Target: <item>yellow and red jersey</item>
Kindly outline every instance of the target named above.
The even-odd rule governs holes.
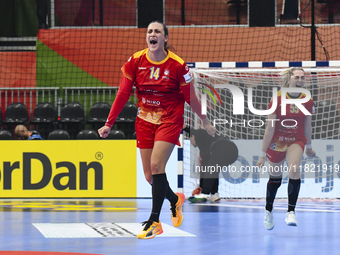
[[[306,115],[294,104],[286,104],[286,115],[282,115],[281,108],[281,90],[277,94],[277,100],[278,104],[273,114],[276,114],[276,118],[275,125],[275,130],[271,143],[270,141],[269,149],[276,151],[286,151],[289,146],[290,145],[299,141],[306,143],[306,139],[304,133],[304,122]],[[311,113],[314,114],[315,112],[314,104],[312,98],[302,105]],[[306,95],[302,93],[296,98],[291,97],[287,92],[286,94],[286,98],[291,99],[298,99],[305,98]],[[272,99],[267,109],[271,109],[273,101]],[[272,123],[268,121],[267,125],[271,125]],[[283,125],[281,124],[284,120]]]
[[[134,83],[138,99],[138,117],[148,122],[156,124],[165,123],[183,123],[184,106],[185,100],[181,86],[184,86],[190,83],[193,78],[189,69],[189,68],[183,60],[172,52],[168,50],[168,55],[164,60],[157,62],[150,60],[147,54],[148,49],[145,49],[136,53],[126,62],[122,68],[123,75]]]

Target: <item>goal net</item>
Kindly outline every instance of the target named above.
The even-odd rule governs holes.
[[[237,145],[239,152],[238,160],[229,167],[221,171],[219,181],[219,192],[221,197],[230,198],[264,198],[268,176],[269,167],[267,161],[261,171],[255,167],[261,151],[262,141],[267,123],[267,116],[254,114],[254,110],[249,105],[249,101],[255,109],[266,110],[273,94],[281,89],[282,83],[280,72],[288,67],[262,67],[228,68],[191,68],[195,78],[195,86],[196,94],[201,102],[203,112],[206,103],[206,112],[209,119],[215,126],[217,134],[231,139]],[[311,93],[316,111],[312,116],[312,144],[317,156],[309,159],[304,153],[300,168],[302,182],[300,192],[300,198],[335,198],[340,197],[340,172],[339,168],[340,158],[336,152],[340,150],[338,140],[340,135],[338,110],[339,106],[340,68],[336,66],[329,67],[305,67],[306,79],[305,88]],[[199,150],[193,147],[188,139],[184,140],[184,191],[187,197],[199,183],[199,174],[195,167],[200,163]],[[202,122],[192,111],[190,107],[186,104],[185,115],[185,123],[196,129],[203,128]],[[239,97],[234,101],[231,84],[243,93],[244,103]],[[280,188],[276,197],[287,198],[287,188]],[[287,185],[288,179],[288,168],[283,168],[283,186]],[[238,110],[241,103],[245,114],[235,113],[236,105]],[[186,139],[188,135],[184,133]]]

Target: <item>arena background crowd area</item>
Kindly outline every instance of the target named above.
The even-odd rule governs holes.
[[[79,0],[23,1],[2,1],[0,22],[1,50],[1,69],[0,87],[27,87],[42,86],[46,87],[83,86],[118,86],[120,78],[120,68],[133,52],[145,48],[145,27],[149,20],[163,20],[169,27],[170,39],[169,43],[174,47],[174,51],[187,62],[299,61],[306,60],[326,61],[340,59],[339,32],[340,8],[338,2],[317,0],[286,1],[286,11],[281,11],[284,7],[282,0],[274,1],[233,1],[223,0],[213,1],[193,0],[159,1],[141,1]],[[39,23],[36,13],[38,4],[47,3],[47,18],[46,23],[50,29],[39,29]]]

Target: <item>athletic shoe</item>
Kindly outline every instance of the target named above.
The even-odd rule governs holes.
[[[214,193],[216,194],[212,194],[210,197],[210,201],[213,202],[220,202],[220,198],[218,193]]]
[[[158,223],[154,221],[149,220],[147,221],[142,222],[142,226],[146,225],[145,226],[142,232],[140,232],[137,236],[138,239],[149,239],[153,238],[157,235],[159,235],[163,233],[161,222]]]
[[[203,188],[200,187],[196,188],[194,191],[193,189],[192,196],[201,194],[202,190],[202,189]]]
[[[195,195],[188,198],[188,200],[192,203],[203,203],[207,202],[208,198],[208,195],[204,194],[198,194],[200,195]]]
[[[287,212],[286,216],[285,221],[286,222],[288,226],[297,226],[298,224],[295,216],[295,212],[293,211],[289,211],[291,212]]]
[[[266,209],[265,214],[264,223],[265,227],[267,230],[271,230],[273,229],[275,224],[274,219],[272,212],[271,212],[267,210]]]
[[[172,206],[170,203],[171,207],[171,217],[172,223],[174,227],[179,227],[182,223],[184,217],[183,214],[182,210],[182,206],[185,200],[185,195],[182,193],[176,193],[177,197],[178,195],[178,200],[175,206]]]

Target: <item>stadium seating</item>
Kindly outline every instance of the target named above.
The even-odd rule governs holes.
[[[0,130],[0,140],[11,140],[13,139],[12,135],[9,131],[5,130]]]
[[[135,122],[138,110],[137,105],[131,102],[127,102],[123,109],[118,116],[116,120],[117,129],[122,130],[123,129],[127,139],[130,139],[135,131]]]
[[[94,139],[99,139],[99,135],[98,135],[97,131],[93,130],[81,130],[77,135],[77,139],[85,140]]]
[[[136,105],[137,104],[135,104],[131,102],[127,102],[126,104],[118,116],[116,122],[126,123],[130,123],[135,121],[137,114],[138,109]]]
[[[25,104],[17,102],[18,103],[13,103],[9,105],[6,109],[5,114],[5,119],[1,122],[4,124],[9,125],[26,124],[28,121],[28,110]]]
[[[32,116],[30,120],[30,124],[36,125],[36,130],[40,132],[43,138],[46,139],[49,132],[53,131],[53,124],[55,124],[57,119],[57,116],[55,107],[50,103],[40,103],[34,108]]]
[[[59,122],[68,124],[81,123],[84,121],[84,110],[81,104],[76,102],[70,102],[72,103],[67,103],[61,110],[61,114]]]
[[[107,118],[110,111],[111,107],[108,103],[104,102],[98,102],[94,104],[93,104],[89,112],[89,117],[87,121],[92,127],[92,129],[97,129],[101,126],[105,124]]]
[[[51,132],[50,132],[48,136],[48,140],[69,140],[70,138],[70,137],[69,133],[65,130],[55,130]]]
[[[77,135],[79,131],[83,129],[85,117],[85,115],[83,107],[80,103],[74,102],[70,102],[65,105],[61,110],[59,122],[61,124],[61,128],[64,129],[68,130],[69,133],[72,139],[76,138],[75,136]]]
[[[125,135],[123,131],[119,130],[112,129],[109,134],[107,138],[105,139],[126,139]]]
[[[50,124],[56,121],[57,116],[56,113],[55,107],[50,103],[41,103],[35,106],[30,123],[35,124]]]

